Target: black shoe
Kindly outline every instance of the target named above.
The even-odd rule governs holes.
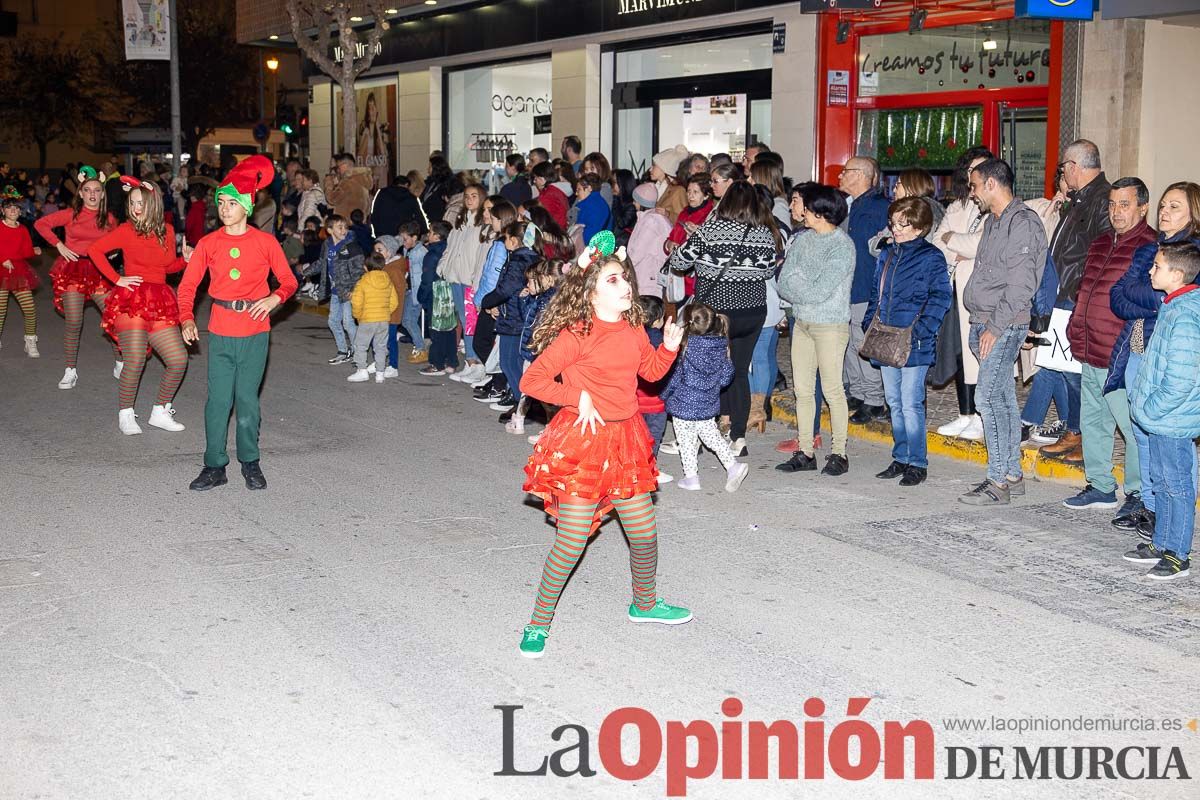
[[[847,402],[849,413],[855,413],[864,405],[864,401],[851,396],[847,396]]]
[[[493,379],[489,378],[487,382],[481,386],[477,387],[472,390],[473,397],[477,399],[488,396],[492,390]]]
[[[893,479],[905,474],[906,467],[908,466],[897,461],[892,461],[888,468],[881,472],[876,474],[875,477],[881,479]]]
[[[785,391],[788,387],[788,379],[781,371],[777,371],[777,377],[774,386],[774,391]]]
[[[1021,428],[1021,443],[1024,444],[1029,442],[1033,431],[1036,426],[1030,424],[1022,423]]]
[[[1139,538],[1150,543],[1153,539],[1156,521],[1156,513],[1147,509],[1143,509],[1141,520],[1137,523],[1135,531]]]
[[[503,390],[493,387],[487,392],[481,395],[477,395],[473,398],[478,402],[484,403],[489,405],[496,402],[507,393]]]
[[[826,457],[826,462],[825,467],[821,470],[821,474],[829,476],[839,476],[848,473],[848,459],[845,455],[832,454]]]
[[[1156,580],[1167,581],[1189,576],[1190,559],[1180,559],[1176,553],[1166,550],[1158,564],[1147,573],[1145,577]]]
[[[1150,543],[1143,542],[1138,544],[1135,549],[1127,552],[1123,555],[1124,560],[1134,563],[1139,563],[1155,565],[1162,559],[1163,553],[1156,548]]]
[[[500,414],[498,419],[499,423],[504,424],[511,420],[515,410],[515,406],[514,408],[504,412]]]
[[[850,418],[850,422],[857,424],[864,424],[873,421],[887,418],[889,415],[886,406],[872,406],[863,404]]]
[[[1124,504],[1120,508],[1111,523],[1115,527],[1121,530],[1131,531],[1136,529],[1137,524],[1140,520],[1144,508],[1140,495],[1137,493],[1127,494]]]
[[[189,484],[189,489],[196,491],[205,491],[228,483],[225,467],[209,467],[205,466],[198,477]]]
[[[789,460],[781,464],[776,465],[775,469],[782,472],[788,473],[792,473],[804,471],[816,471],[817,467],[817,463],[815,457],[804,453],[804,452],[797,450],[793,454]]]
[[[250,490],[259,490],[267,488],[267,483],[260,467],[259,460],[248,462],[244,462],[241,466],[241,473],[245,480],[246,488]]]
[[[909,487],[916,486],[922,483],[926,480],[928,472],[927,468],[921,468],[909,465],[905,468],[903,476],[898,485],[904,487]]]
[[[412,338],[407,334],[402,334],[399,340],[400,344],[413,344]]]

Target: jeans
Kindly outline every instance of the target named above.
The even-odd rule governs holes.
[[[388,324],[387,347],[387,365],[393,368],[398,368],[399,345],[398,340],[400,326],[397,324]]]
[[[899,368],[887,366],[880,367],[886,400],[890,408],[893,442],[892,459],[899,463],[924,469],[928,467],[926,428],[926,398],[925,377],[929,369],[929,365]]]
[[[779,330],[773,326],[762,328],[756,343],[753,353],[749,378],[749,389],[752,394],[770,394],[774,385],[778,371],[777,356],[777,349],[779,338]]]
[[[463,331],[463,340],[465,351],[465,356],[468,361],[480,361],[473,348],[473,335],[465,334],[467,322],[465,292],[468,286],[452,282],[450,286],[458,318]]]
[[[984,324],[971,324],[969,344],[971,352],[980,360],[979,374],[976,392],[976,403],[982,418],[988,457],[987,478],[996,484],[1005,484],[1008,478],[1018,479],[1022,477],[1020,444],[1021,440],[1021,425],[1012,368],[1028,331],[1027,325],[1010,326],[997,340],[986,358],[979,358],[980,338],[985,329]]]
[[[1119,429],[1126,442],[1124,489],[1127,496],[1141,491],[1139,452],[1134,439],[1126,389],[1120,389],[1104,395],[1103,388],[1108,376],[1108,370],[1082,364],[1081,426],[1083,437],[1082,447],[1086,477],[1089,484],[1104,492],[1116,491],[1112,454],[1115,431]]]
[[[411,338],[414,350],[420,352],[425,350],[425,341],[421,325],[421,306],[416,300],[414,293],[410,290],[405,294],[401,325]]]
[[[656,413],[643,413],[642,416],[653,439],[653,453],[657,459],[659,450],[665,430],[667,421],[667,415],[665,411]]]
[[[831,448],[833,454],[845,456],[848,436],[848,406],[841,380],[847,343],[850,335],[848,326],[841,324],[812,324],[797,320],[793,332],[791,350],[793,369],[793,386],[796,396],[797,420],[806,420],[816,414],[816,383],[819,372],[824,376],[825,399],[830,408],[832,436]],[[798,425],[797,437],[798,449],[808,455],[813,455],[813,437],[807,425]]]
[[[1151,459],[1149,441],[1150,434],[1131,420],[1134,440],[1136,445],[1142,490],[1142,501],[1146,510],[1155,512],[1156,508],[1155,487],[1149,468]],[[1130,351],[1125,371],[1125,380],[1126,392],[1132,386],[1144,356],[1140,353]],[[1130,449],[1130,444],[1127,439],[1126,444],[1127,454]]]
[[[386,348],[386,340],[389,324],[385,322],[361,323],[357,329],[355,340],[355,348],[354,359],[356,368],[360,370],[367,369],[369,350],[374,349],[374,362],[377,370],[381,375],[385,368],[387,355]]]
[[[849,338],[843,365],[843,379],[846,391],[853,397],[860,399],[867,405],[878,407],[883,405],[885,401],[880,370],[859,356],[859,350],[865,337],[862,325],[869,304],[865,302],[851,305],[851,319],[849,325]],[[833,376],[826,376],[827,382]]]
[[[519,402],[521,398],[519,387],[524,368],[524,360],[520,353],[520,335],[502,335],[497,336],[501,369],[507,381],[509,390],[515,401]]]
[[[1063,373],[1043,368],[1034,375],[1024,408],[1020,417],[1024,424],[1039,425],[1044,424],[1052,399],[1055,404],[1058,415],[1072,433],[1079,433],[1079,423],[1077,417],[1073,422],[1070,418],[1070,406],[1068,394],[1068,385]]]
[[[1160,550],[1173,552],[1181,559],[1187,559],[1192,544],[1195,515],[1196,489],[1196,448],[1193,440],[1149,434],[1151,479],[1157,491],[1157,508],[1153,545]]]
[[[351,303],[348,299],[343,301],[337,294],[330,294],[328,325],[334,336],[338,352],[348,354],[352,352],[357,330],[357,326],[353,317]]]

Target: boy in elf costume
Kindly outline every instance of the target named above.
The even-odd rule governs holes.
[[[205,410],[206,444],[203,470],[188,488],[202,491],[226,484],[228,423],[231,411],[236,410],[236,450],[247,489],[266,489],[266,481],[260,468],[258,441],[260,422],[259,394],[269,350],[270,314],[296,291],[298,284],[277,241],[271,235],[248,226],[255,192],[273,183],[274,167],[265,156],[251,156],[235,166],[215,193],[222,227],[202,238],[195,247],[178,290],[178,296],[183,340],[190,345],[200,339],[193,312],[197,287],[207,273],[213,305],[209,322],[208,395]],[[280,287],[271,293],[266,278],[273,273]]]

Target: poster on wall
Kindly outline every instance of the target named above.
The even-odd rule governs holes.
[[[827,106],[849,106],[849,90],[850,72],[845,70],[827,70]]]
[[[122,0],[123,36],[127,60],[170,60],[169,11],[168,0]]]
[[[390,184],[396,170],[397,86],[393,83],[356,89],[357,112],[353,154],[359,167],[369,168],[372,172],[373,190],[385,187]],[[343,137],[341,127],[343,115],[340,89],[334,88],[334,150],[338,153],[342,148]]]

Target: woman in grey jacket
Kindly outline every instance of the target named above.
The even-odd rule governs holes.
[[[856,261],[855,245],[840,227],[848,212],[844,196],[830,186],[812,188],[811,196],[806,197],[804,220],[809,232],[798,238],[788,250],[779,279],[779,296],[792,303],[795,325],[792,335],[793,388],[796,393],[797,420],[811,420],[815,413],[815,385],[818,372],[830,411],[832,428],[832,450],[821,473],[835,476],[847,473],[848,406],[842,381],[842,370],[849,338],[850,292]],[[796,450],[788,461],[776,467],[783,472],[813,471],[817,469],[811,428],[807,424],[799,425]]]

